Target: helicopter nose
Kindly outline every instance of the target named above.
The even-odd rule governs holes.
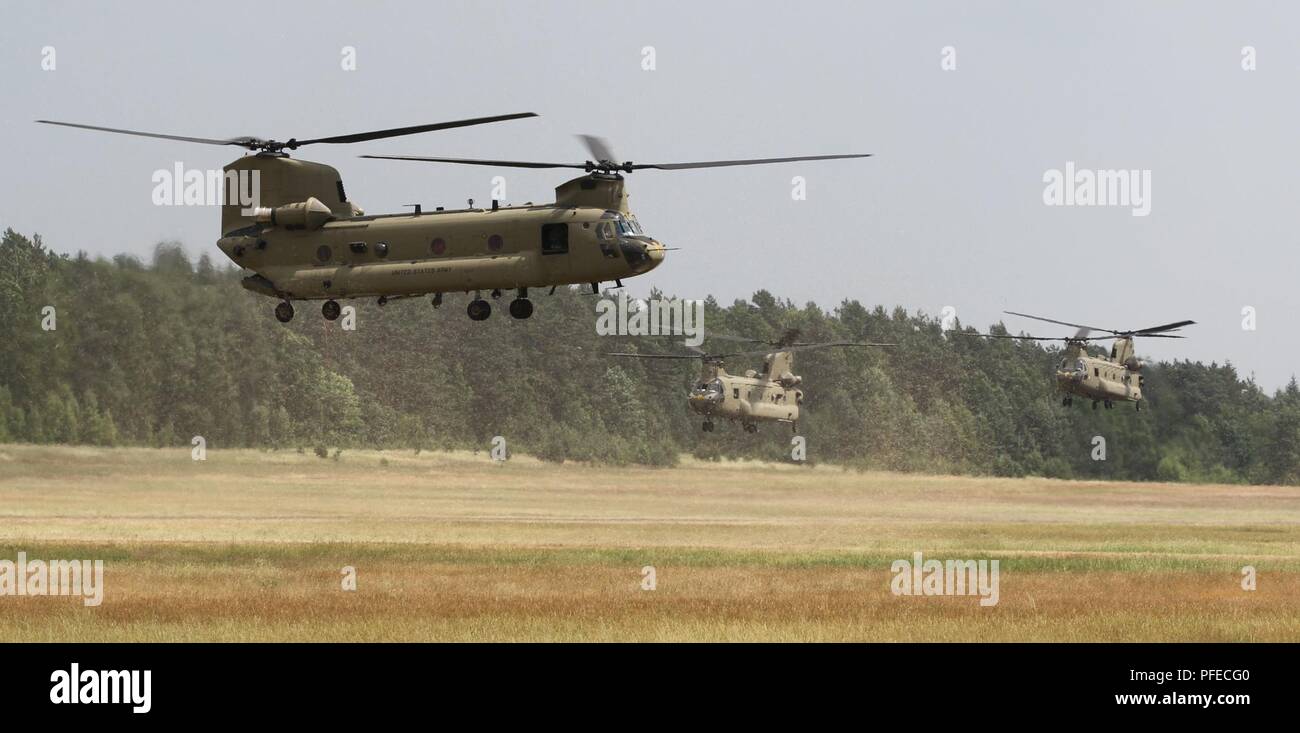
[[[657,267],[665,258],[667,249],[662,243],[657,240],[651,240],[646,249],[646,253],[651,263],[651,268]]]

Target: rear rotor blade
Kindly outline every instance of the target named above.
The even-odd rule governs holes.
[[[216,139],[147,132],[74,123],[45,120],[35,120],[38,123],[130,135],[215,145],[235,145],[252,149],[258,143],[262,142],[259,138],[249,137],[222,139]]]
[[[547,168],[565,168],[586,169],[585,164],[573,164],[519,161],[432,157],[416,156],[384,155],[361,155],[362,158],[447,163],[486,166],[542,169]]]
[[[329,143],[333,144],[352,143],[409,135],[432,131],[478,125],[538,116],[534,113],[529,112],[494,116],[482,117],[374,131],[327,137],[296,141],[296,146],[318,143]]]
[[[1136,335],[1145,335],[1149,336],[1156,335],[1161,332],[1168,331],[1177,330],[1184,326],[1190,325],[1194,325],[1196,321],[1187,320],[1176,322],[1159,326],[1151,327],[1131,332]]]
[[[1097,331],[1102,331],[1113,334],[1122,332],[1113,329],[1109,329],[1061,321],[1032,315],[1021,313],[1008,311],[1004,311],[1004,313],[1061,325],[1077,328],[1087,329]]]
[[[872,154],[840,154],[836,155],[802,156],[758,159],[727,160],[677,163],[630,164],[632,170],[641,169],[676,170],[723,167],[755,165],[794,162],[872,157]]]

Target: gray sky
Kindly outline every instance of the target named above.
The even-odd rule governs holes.
[[[55,251],[147,255],[161,238],[220,259],[217,209],[151,204],[156,169],[221,167],[239,150],[33,125],[37,117],[196,136],[311,137],[518,111],[537,111],[536,119],[345,146],[311,146],[294,155],[339,167],[350,198],[372,213],[490,198],[492,175],[506,176],[508,202],[549,201],[565,173],[360,160],[359,153],[379,153],[579,161],[586,157],[573,133],[604,134],[626,160],[660,162],[871,151],[872,159],[682,172],[643,171],[630,176],[631,207],[648,231],[676,250],[658,270],[628,283],[634,296],[654,288],[685,297],[745,298],[758,289],[831,308],[847,297],[937,315],[950,304],[964,323],[983,328],[1009,309],[1116,328],[1137,328],[1190,317],[1189,340],[1140,342],[1145,356],[1230,362],[1271,390],[1295,373],[1300,343],[1286,319],[1299,310],[1293,164],[1300,159],[1300,48],[1293,42],[1300,11],[1284,3],[597,2],[534,3],[14,3],[0,25],[0,146],[0,226],[42,235]],[[1048,207],[1043,202],[1043,174],[1071,161],[1079,168],[1151,170],[1151,213],[1137,218],[1128,207]],[[1061,329],[1007,316],[1011,329],[1055,336]],[[1258,310],[1258,331],[1241,329],[1244,306]],[[1257,71],[1242,70],[1242,46],[1257,49]],[[791,200],[791,177],[807,180],[807,200]],[[356,48],[357,70],[340,68],[344,46]],[[940,68],[945,46],[956,49],[956,70]],[[656,70],[641,69],[645,46],[654,46]],[[55,48],[55,71],[41,69],[45,46]]]

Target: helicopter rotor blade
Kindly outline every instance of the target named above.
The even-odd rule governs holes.
[[[446,163],[485,166],[542,169],[564,168],[585,169],[586,164],[572,164],[522,161],[452,158],[416,156],[386,155],[361,155],[360,158]]]
[[[253,137],[246,137],[219,139],[185,136],[140,131],[50,120],[35,120],[39,123],[137,136],[165,139],[214,145],[234,145],[251,148],[261,141],[261,139]]]
[[[835,347],[891,347],[899,345],[895,343],[838,342],[824,342],[822,343],[811,343],[787,346],[773,346],[766,349],[715,355],[720,358],[747,356],[764,356],[772,354]]]
[[[486,117],[471,118],[452,121],[303,140],[290,139],[286,142],[249,136],[221,139],[166,134],[48,120],[35,120],[39,123],[122,134],[214,145],[230,145],[243,147],[249,150],[256,150],[278,152],[286,148],[292,150],[304,145],[318,143],[342,144],[359,142],[490,123],[538,116],[534,113],[528,112]]]
[[[317,143],[346,144],[416,134],[433,131],[486,124],[517,119],[536,117],[536,113],[528,112],[465,119],[397,128],[296,141],[297,146]]]
[[[1122,333],[1116,330],[1084,325],[1056,320],[1027,314],[1009,311],[1003,311],[1008,314],[1070,327],[1078,329],[1086,329],[1094,331],[1103,331],[1109,333]]]
[[[1137,330],[1130,333],[1135,335],[1152,336],[1158,335],[1162,332],[1177,330],[1188,325],[1194,325],[1196,321],[1187,320]]]
[[[1046,341],[1065,341],[1070,339],[1067,337],[1041,337],[1024,335],[1002,334],[961,332],[955,331],[947,332],[959,336],[989,338],[998,339],[1021,340]]]
[[[694,360],[704,358],[709,358],[715,355],[699,354],[646,354],[627,352],[605,352],[605,356],[612,356],[649,359],[661,359]]]
[[[627,166],[633,170],[646,169],[669,170],[680,170],[770,164],[807,161],[862,158],[872,157],[872,154],[839,154],[835,155],[802,156],[756,159],[723,160],[679,163],[660,163],[640,164],[634,163]]]
[[[583,143],[593,157],[593,161],[613,163],[616,166],[620,165],[620,161],[614,153],[612,147],[606,139],[598,136],[582,134],[577,136]]]

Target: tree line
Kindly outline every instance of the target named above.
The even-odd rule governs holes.
[[[697,362],[616,359],[610,351],[670,352],[682,349],[674,339],[598,336],[594,328],[597,297],[576,288],[535,295],[538,310],[529,321],[510,320],[501,306],[488,322],[469,322],[463,299],[451,296],[439,311],[425,298],[395,300],[384,306],[356,300],[356,330],[326,321],[307,303],[287,326],[271,317],[272,300],[242,290],[238,268],[215,265],[207,253],[193,261],[177,243],[160,243],[149,263],[124,254],[110,259],[55,254],[39,239],[7,230],[0,242],[0,442],[187,447],[199,435],[211,450],[227,447],[273,448],[487,449],[495,436],[504,436],[510,449],[554,461],[571,460],[616,464],[672,465],[682,456],[790,460],[790,431],[772,425],[753,436],[725,423],[705,434],[684,398],[700,372]],[[806,398],[800,426],[811,462],[914,472],[1209,482],[1300,483],[1300,391],[1295,380],[1270,395],[1227,363],[1159,362],[1145,367],[1147,410],[1063,408],[1050,376],[1060,347],[1003,339],[953,338],[933,318],[847,300],[827,311],[811,303],[801,306],[763,291],[729,305],[705,300],[707,331],[771,340],[796,327],[805,341],[873,341],[899,344],[888,349],[827,349],[796,354]],[[1106,460],[1094,460],[1095,435],[1106,439]],[[761,364],[727,364],[733,374]]]

